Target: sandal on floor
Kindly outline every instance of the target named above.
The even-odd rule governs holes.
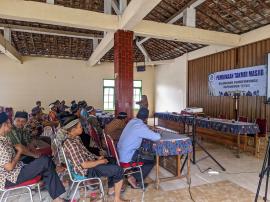
[[[109,193],[107,193],[109,197],[110,196],[114,196],[115,194],[114,190],[112,193],[107,192]],[[121,193],[124,193],[126,190],[126,188],[121,188]]]

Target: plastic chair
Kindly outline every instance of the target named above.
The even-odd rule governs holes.
[[[105,138],[108,149],[112,157],[113,157],[117,160],[117,164],[121,167],[123,168],[125,176],[136,173],[140,173],[142,186],[143,191],[145,191],[143,175],[142,170],[143,162],[136,162],[124,163],[119,161],[119,159],[117,151],[115,147],[114,141],[113,140],[110,136],[105,134]],[[138,169],[136,170],[134,172],[134,169]]]
[[[69,199],[69,197],[70,193],[73,187],[77,184],[75,188],[74,192],[70,200],[71,201],[73,201],[75,197],[76,193],[78,190],[81,184],[82,184],[87,181],[90,183],[87,185],[97,185],[98,183],[102,196],[103,199],[105,195],[104,192],[104,190],[102,182],[100,178],[88,178],[84,176],[80,175],[75,172],[71,163],[67,158],[64,151],[62,146],[61,145],[60,150],[62,153],[65,160],[65,161],[70,179],[72,182],[72,184],[69,191],[67,195]],[[85,188],[86,191],[86,185],[81,186]],[[97,182],[92,182],[92,181],[96,181]]]
[[[10,192],[17,190],[27,190],[27,193],[28,191],[30,197],[30,201],[33,202],[33,198],[31,188],[36,186],[38,190],[39,196],[40,201],[42,201],[42,199],[40,189],[40,185],[39,185],[41,178],[41,176],[38,176],[34,178],[30,180],[29,180],[17,185],[11,187],[7,187],[4,189],[0,189],[0,191],[2,191],[3,192],[1,198],[0,197],[0,202],[2,202],[4,198],[4,202],[6,202],[8,198],[12,197],[19,196],[26,194],[26,193],[19,194],[15,194],[10,196]],[[6,194],[6,198],[5,196]]]
[[[103,136],[107,150],[108,151],[106,151],[109,156],[112,156],[110,152],[110,151],[107,140],[106,135],[104,129],[103,131]]]
[[[99,136],[94,128],[90,123],[89,126],[89,134],[95,142],[97,145],[101,147],[102,143],[101,145],[101,141]]]

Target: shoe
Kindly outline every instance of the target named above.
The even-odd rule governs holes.
[[[143,188],[141,183],[137,183],[136,187],[135,187],[129,183],[129,186],[133,189],[142,189]],[[148,183],[144,183],[144,188],[146,189],[148,187]]]

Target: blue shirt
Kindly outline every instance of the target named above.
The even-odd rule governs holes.
[[[141,119],[134,118],[127,124],[122,133],[118,143],[117,146],[118,151],[120,160],[120,162],[126,163],[131,162],[133,156],[135,152],[141,145],[143,139],[149,139],[147,140],[157,141],[161,138],[160,134],[154,132],[150,129],[148,127]]]

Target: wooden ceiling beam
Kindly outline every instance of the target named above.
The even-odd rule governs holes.
[[[146,15],[162,0],[151,0],[153,1],[145,0],[132,0],[127,7],[124,12],[120,17],[119,22],[117,22],[117,28],[115,31],[119,29],[131,30],[134,26],[141,22]],[[94,66],[113,46],[114,42],[114,33],[110,32],[112,33],[108,33],[105,37],[100,43],[89,59],[88,63],[89,62],[90,66]]]
[[[212,44],[230,46],[237,46],[240,40],[240,36],[236,34],[232,34],[228,33],[213,31],[190,27],[182,26],[167,24],[144,20],[133,29],[136,35],[146,37],[162,39],[168,40],[172,40],[186,42],[203,44],[208,45]]]
[[[151,61],[151,58],[147,51],[142,44],[138,44],[136,40],[136,44],[139,49],[144,56],[145,61]]]
[[[183,13],[186,8],[191,7],[195,8],[201,4],[205,2],[205,0],[190,0],[186,6],[184,7],[168,19],[167,19],[166,23],[168,23],[172,24],[178,20],[183,16]]]
[[[79,28],[110,32],[105,36],[103,43],[100,43],[96,50],[92,55],[94,58],[90,64],[96,64],[113,45],[113,32],[119,29],[124,29],[134,31],[135,35],[145,37],[157,38],[167,40],[171,40],[203,44],[209,45],[210,44],[233,46],[237,46],[241,37],[237,35],[188,27],[142,20],[161,0],[156,0],[152,1],[146,0],[132,0],[121,17],[100,13],[54,5],[28,1],[18,0],[0,0],[0,17],[17,20],[42,23]]]
[[[117,16],[96,12],[85,10],[66,7],[38,2],[19,0],[0,0],[0,18],[15,20],[31,22],[36,22],[40,23],[56,25],[61,26],[74,27],[84,29],[103,31],[113,31],[119,28],[118,24],[119,20]]]
[[[74,38],[91,39],[102,39],[103,37],[103,35],[99,35],[83,33],[76,32],[72,31],[68,31],[52,29],[36,27],[26,26],[19,25],[7,24],[0,23],[0,29],[9,28],[13,31],[20,32],[33,33],[37,34],[41,34],[57,36],[61,36]]]
[[[172,16],[165,21],[165,23],[172,24],[176,22],[183,17],[184,12],[186,8],[190,7],[195,8],[205,2],[205,0],[190,0],[186,6],[181,9]],[[149,37],[147,38],[146,38],[138,42],[142,44],[143,43],[150,39]]]
[[[14,60],[18,62],[23,63],[22,57],[20,53],[13,47],[10,41],[6,40],[2,34],[0,34],[0,51],[4,53],[5,55]]]

